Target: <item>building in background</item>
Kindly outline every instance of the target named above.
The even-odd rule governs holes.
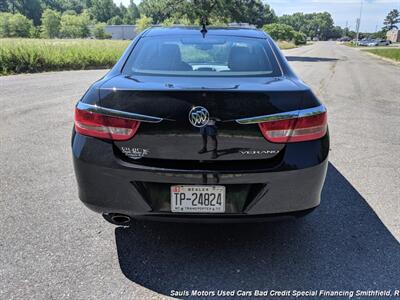
[[[392,43],[395,42],[400,42],[400,33],[399,29],[398,29],[392,28],[394,29],[389,30],[386,35],[387,39],[388,40],[392,42]]]
[[[136,30],[136,26],[134,25],[105,25],[104,30],[107,33],[111,35],[111,39],[118,40],[131,40],[137,35]]]

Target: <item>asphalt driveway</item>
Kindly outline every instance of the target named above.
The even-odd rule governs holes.
[[[77,71],[0,77],[0,286],[0,299],[64,299],[122,299],[165,298],[173,290],[193,290],[240,289],[245,290],[324,289],[328,290],[399,289],[400,235],[400,142],[400,67],[353,49],[327,42],[285,51],[290,63],[303,80],[310,84],[327,106],[332,140],[329,169],[320,208],[305,219],[290,222],[240,225],[186,225],[139,222],[131,229],[114,227],[79,203],[71,162],[70,139],[74,104],[92,82],[103,75],[105,71]]]

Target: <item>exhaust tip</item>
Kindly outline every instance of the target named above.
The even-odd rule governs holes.
[[[130,225],[132,220],[131,217],[130,217],[126,215],[114,213],[110,213],[108,214],[104,213],[103,216],[105,220],[115,225],[122,226],[128,226]]]

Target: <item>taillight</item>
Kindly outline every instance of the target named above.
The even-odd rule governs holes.
[[[128,140],[134,136],[140,124],[139,121],[117,117],[114,117],[75,108],[75,129],[79,134],[95,137],[106,139],[115,140]]]
[[[268,141],[278,143],[285,143],[306,141],[318,139],[326,135],[327,129],[327,113],[326,111],[309,116],[307,115],[289,119],[270,121],[259,123],[259,127],[263,135]]]

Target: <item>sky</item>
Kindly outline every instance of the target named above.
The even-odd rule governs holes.
[[[278,16],[285,14],[291,14],[297,12],[309,13],[326,11],[330,13],[334,20],[335,24],[345,28],[347,22],[351,30],[355,30],[356,20],[359,16],[360,13],[361,1],[363,2],[362,16],[361,20],[360,31],[367,32],[373,32],[377,29],[380,30],[383,25],[383,21],[390,10],[395,9],[400,10],[400,0],[268,0],[269,1],[262,1],[268,3]],[[114,0],[116,4],[123,3],[125,6],[129,4],[130,0]],[[140,0],[135,0],[136,4],[140,3]]]

